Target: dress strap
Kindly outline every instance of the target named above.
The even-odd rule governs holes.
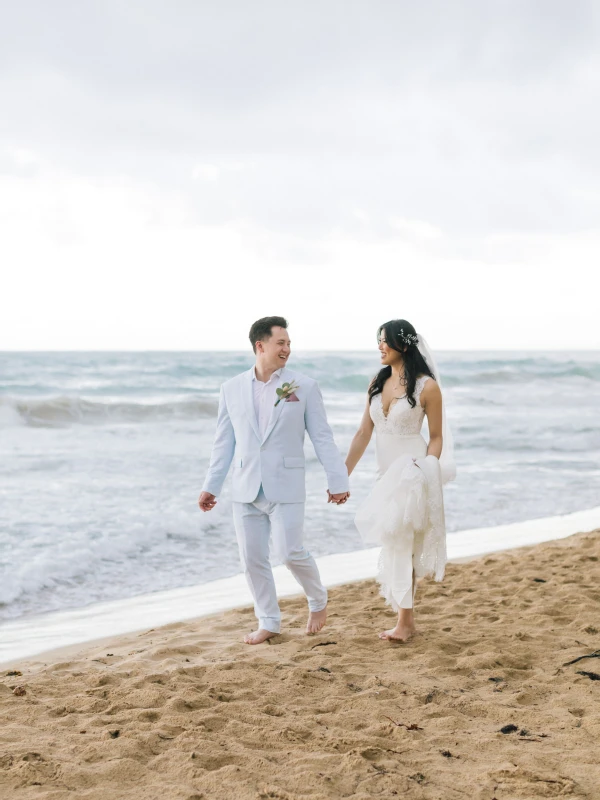
[[[414,396],[416,401],[420,403],[420,396],[423,389],[427,381],[432,379],[427,375],[420,375],[416,380]]]

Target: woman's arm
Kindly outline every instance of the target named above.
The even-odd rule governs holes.
[[[373,422],[370,416],[370,404],[368,400],[366,407],[358,429],[352,441],[345,461],[349,476],[350,475],[363,455],[368,445],[371,438],[374,426]]]
[[[426,382],[421,394],[420,400],[428,420],[429,434],[429,442],[427,450],[427,455],[432,455],[439,459],[442,451],[443,443],[443,439],[442,432],[443,428],[442,419],[442,394],[436,381],[432,379]]]

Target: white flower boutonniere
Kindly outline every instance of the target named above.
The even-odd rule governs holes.
[[[292,401],[298,401],[295,391],[299,389],[299,385],[295,385],[293,381],[291,383],[285,382],[281,387],[276,389],[276,393],[278,397],[277,401],[275,403],[276,407],[283,399],[287,402]]]

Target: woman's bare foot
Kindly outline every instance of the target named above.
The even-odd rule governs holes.
[[[379,634],[379,638],[383,640],[406,642],[416,633],[416,629],[414,625],[400,625],[398,624],[392,629],[384,631]]]
[[[260,629],[252,633],[248,634],[244,637],[244,641],[246,644],[255,645],[262,643],[271,638],[279,634],[272,632],[265,629]]]
[[[317,612],[310,612],[306,628],[306,633],[309,635],[313,635],[319,632],[324,627],[327,617],[327,608],[325,608]]]

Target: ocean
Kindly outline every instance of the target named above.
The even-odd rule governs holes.
[[[139,353],[0,353],[0,621],[206,583],[240,573],[227,484],[215,510],[203,515],[196,500],[206,471],[215,424],[219,383],[251,366],[251,354],[212,352],[151,352]],[[458,478],[445,489],[448,534],[580,511],[600,505],[600,353],[442,352],[438,355],[456,447]],[[379,369],[378,351],[355,353],[293,353],[289,364],[319,380],[336,440],[344,455],[361,417],[369,378]],[[327,506],[324,474],[307,438],[307,484],[306,543],[315,556],[346,553],[364,548],[352,522],[355,508],[373,484],[375,467],[373,442],[351,479],[352,499],[343,507]]]

